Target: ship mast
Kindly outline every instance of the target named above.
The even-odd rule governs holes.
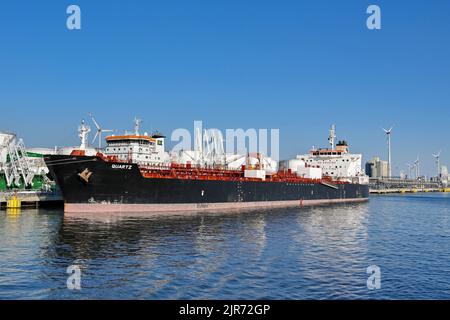
[[[134,124],[135,134],[137,136],[141,135],[140,134],[140,128],[142,121],[141,119],[135,118]]]
[[[329,139],[328,139],[331,146],[331,148],[333,151],[336,147],[335,143],[336,135],[336,127],[334,124],[331,126]]]
[[[90,131],[91,131],[89,125],[88,127],[83,119],[79,128],[79,136],[81,141],[80,150],[86,150],[88,146],[88,135]]]

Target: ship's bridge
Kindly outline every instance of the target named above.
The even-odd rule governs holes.
[[[332,155],[340,156],[344,154],[344,152],[331,149],[320,149],[318,150],[311,150],[310,153],[311,155],[316,156],[334,156]]]
[[[158,133],[151,136],[146,134],[142,135],[137,134],[131,135],[110,136],[106,138],[107,146],[104,153],[108,156],[114,156],[123,161],[128,161],[144,165],[160,164],[165,161],[165,148],[164,146],[165,136]]]
[[[347,142],[343,140],[344,141],[339,141],[335,149],[326,148],[314,149],[310,151],[310,154],[314,156],[341,156],[349,153],[349,149],[348,144]]]
[[[153,145],[155,144],[157,140],[155,138],[147,136],[128,135],[124,135],[122,136],[111,136],[106,138],[108,145],[120,144],[125,143],[136,143],[134,142],[144,145]]]

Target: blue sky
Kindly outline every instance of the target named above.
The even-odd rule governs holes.
[[[104,127],[123,130],[132,128],[131,122],[136,115],[144,119],[144,127],[149,131],[156,128],[168,134],[175,128],[192,128],[193,120],[203,120],[207,127],[226,128],[279,128],[281,136],[281,158],[287,158],[306,151],[312,146],[325,146],[329,127],[333,122],[337,125],[339,137],[349,140],[353,151],[363,153],[366,159],[376,155],[386,158],[386,142],[381,127],[395,125],[393,137],[394,174],[420,155],[424,173],[434,174],[436,170],[431,153],[443,149],[442,162],[450,164],[450,145],[448,137],[450,90],[450,1],[444,1],[322,1],[218,1],[83,1],[19,1],[3,2],[0,8],[0,129],[17,132],[29,147],[77,144],[76,128],[80,120],[92,111]],[[382,30],[372,32],[366,28],[366,8],[371,4],[380,5],[382,12]],[[70,31],[66,28],[66,7],[71,4],[80,5],[82,12],[82,30]]]

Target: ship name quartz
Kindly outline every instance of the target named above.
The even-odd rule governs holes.
[[[132,169],[132,165],[125,165],[113,164],[112,167],[112,169],[128,170],[131,170]]]

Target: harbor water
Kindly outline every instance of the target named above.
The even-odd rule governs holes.
[[[369,203],[263,211],[204,214],[152,216],[127,214],[118,215],[64,216],[62,210],[13,210],[0,212],[0,299],[450,299],[450,195],[437,193],[402,195],[374,196]],[[379,268],[379,287],[368,287],[369,274],[367,270],[371,265]],[[73,270],[79,270],[79,289],[68,286],[73,279]]]

